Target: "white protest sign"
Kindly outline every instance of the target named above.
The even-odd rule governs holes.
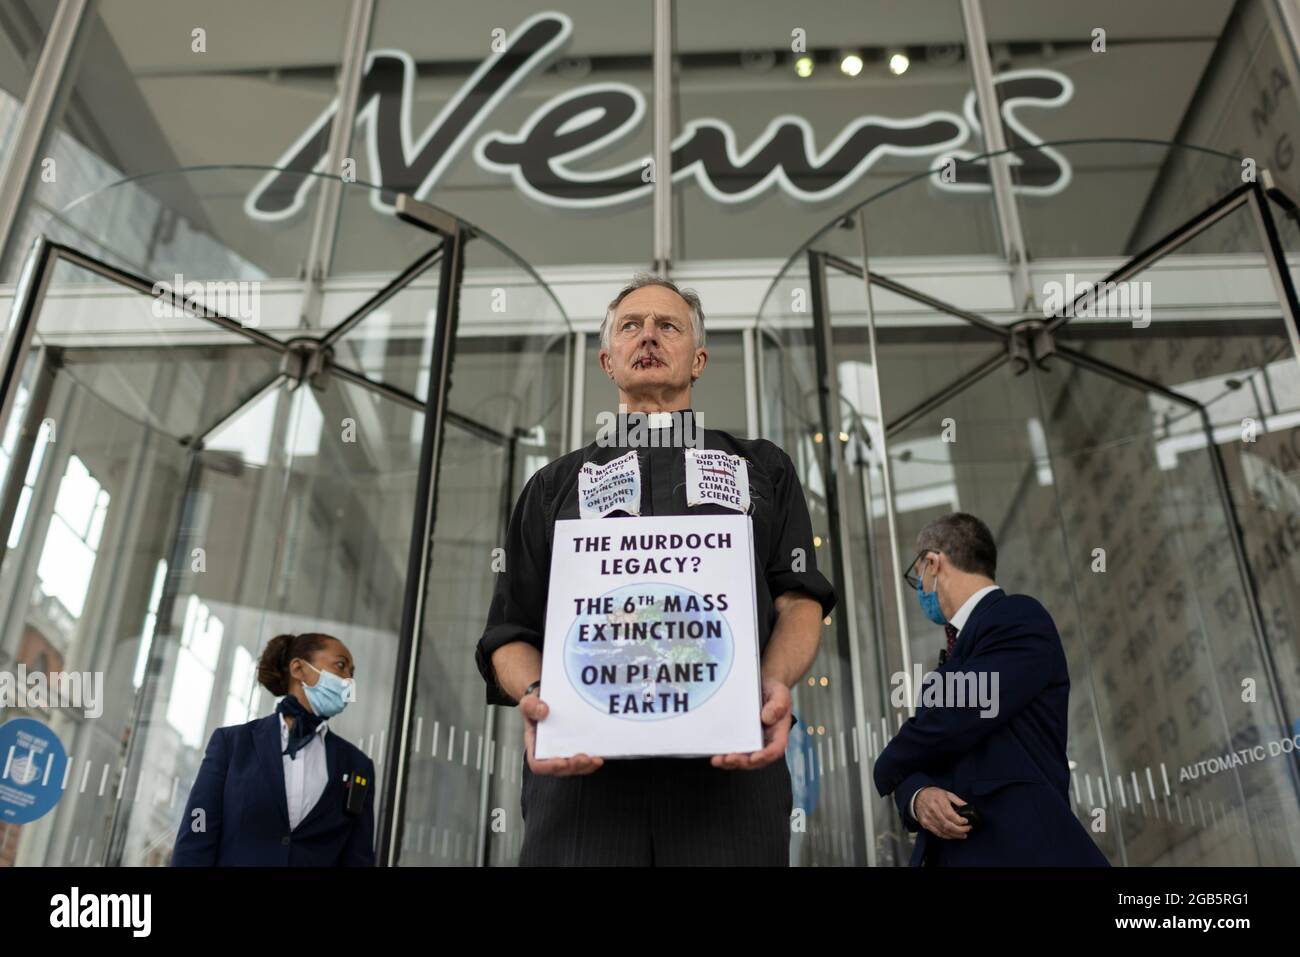
[[[761,698],[751,518],[738,515],[557,520],[550,573],[540,696],[549,706],[549,715],[538,724],[534,755],[540,759],[584,753],[601,757],[692,756],[758,751],[762,748]]]
[[[633,515],[640,515],[641,490],[639,462],[636,451],[632,451],[603,465],[584,463],[579,472],[579,505],[581,518],[601,518],[616,510],[621,510]]]
[[[699,450],[687,448],[685,452],[687,504],[693,506],[704,504],[717,504],[744,513],[748,512],[750,504],[750,495],[746,460],[739,456],[716,450]]]

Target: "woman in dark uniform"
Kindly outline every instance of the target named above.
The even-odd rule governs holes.
[[[280,635],[270,640],[258,663],[258,682],[280,698],[274,713],[242,725],[220,728],[213,733],[189,796],[173,850],[172,866],[373,866],[373,763],[361,750],[328,729],[328,721],[354,699],[355,664],[347,647],[334,637],[316,632],[297,635]]]

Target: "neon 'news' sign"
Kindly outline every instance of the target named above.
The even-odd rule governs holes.
[[[912,118],[858,117],[819,151],[809,121],[797,115],[776,116],[748,148],[739,149],[733,129],[721,119],[706,118],[689,121],[671,145],[673,181],[694,180],[708,197],[723,204],[741,204],[775,188],[801,203],[823,202],[845,192],[884,156],[933,156],[932,169],[954,161],[952,178],[934,177],[935,186],[958,193],[989,190],[988,166],[970,160],[977,154],[961,147],[980,131],[974,91],[965,96],[962,112],[932,111]],[[386,189],[372,193],[372,206],[391,211],[397,184],[424,199],[470,143],[492,111],[563,46],[573,31],[572,21],[562,13],[546,11],[524,20],[504,47],[483,62],[416,140],[411,133],[411,103],[416,76],[414,59],[402,50],[373,50],[367,57],[356,120],[365,130],[364,142],[372,177]],[[650,196],[654,185],[644,176],[649,157],[599,171],[574,170],[572,163],[631,136],[645,118],[645,95],[628,83],[604,82],[581,86],[541,104],[514,134],[489,132],[472,145],[472,157],[482,169],[511,177],[519,190],[540,203],[563,208],[606,208],[632,203]],[[1016,172],[1014,189],[1023,194],[1050,195],[1065,189],[1072,175],[1068,161],[1034,134],[1018,115],[1022,107],[1057,108],[1071,100],[1074,84],[1062,73],[1041,69],[1007,71],[995,77]],[[297,214],[315,177],[303,174],[324,171],[328,141],[338,105],[337,98],[316,118],[247,197],[244,210],[258,220],[281,220]]]

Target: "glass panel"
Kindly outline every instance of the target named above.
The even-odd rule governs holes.
[[[833,757],[791,754],[798,806],[824,804],[820,813],[810,816],[808,838],[795,834],[795,862],[905,864],[911,849],[904,845],[892,801],[877,798],[869,768],[900,719],[889,702],[894,676],[903,671],[894,578],[898,559],[891,552],[884,491],[882,425],[867,335],[867,301],[863,278],[852,271],[861,264],[863,244],[853,211],[819,231],[809,246],[826,257],[825,298],[830,325],[830,365],[839,400],[834,423],[825,421],[819,407],[812,291],[806,249],[795,254],[765,297],[759,325],[763,434],[787,449],[798,464],[820,542],[819,567],[834,579],[842,604],[832,616],[813,672],[795,692],[796,705],[820,716],[812,725],[850,743]],[[989,281],[990,274],[1006,277],[987,194],[953,195],[935,187],[940,176],[930,173],[882,194],[863,207],[874,271],[926,298],[959,299],[961,308],[994,317],[1016,315],[1008,283]],[[981,366],[1001,352],[1000,338],[905,293],[874,285],[872,293],[886,402],[882,419],[889,425],[934,393]],[[893,464],[895,502],[909,509],[932,509],[951,498],[952,474],[910,463],[916,451],[906,445]],[[918,258],[899,228],[927,205],[946,228],[929,232],[928,257]],[[826,476],[828,454],[835,457],[838,476],[833,497]],[[871,810],[870,831],[863,831],[863,806]],[[838,513],[845,542],[831,524]]]
[[[508,435],[529,430],[537,446],[558,449],[564,421],[564,381],[568,374],[561,357],[571,325],[551,291],[523,261],[493,238],[482,233],[465,247],[465,269],[460,305],[454,387],[448,397],[450,410]]]
[[[391,283],[408,281],[336,347],[342,362],[371,367],[376,376],[411,391],[422,371],[409,351],[428,347],[433,322],[430,311],[436,301],[438,236],[386,212],[358,225],[362,241],[347,279],[309,285],[303,276],[315,213],[307,206],[291,217],[269,219],[249,206],[258,195],[278,195],[275,190],[319,192],[327,182],[346,196],[378,197],[379,189],[320,176],[254,167],[202,167],[176,170],[121,181],[80,198],[48,217],[41,226],[47,236],[141,278],[161,294],[174,289],[220,315],[284,340],[307,334],[315,336],[345,319]],[[132,295],[96,273],[82,271],[75,279],[100,284],[104,296]],[[259,188],[272,180],[275,187],[264,194]],[[341,247],[334,255],[352,255]]]
[[[1118,816],[1127,864],[1231,865],[1296,863],[1296,798],[1284,755],[1268,759],[1267,745],[1279,738],[1278,710],[1248,612],[1249,598],[1230,543],[1230,520],[1219,497],[1204,433],[1182,432],[1182,441],[1170,442],[1164,424],[1172,415],[1169,401],[1061,364],[1042,377],[1042,409],[1080,601],[1099,714],[1108,754],[1106,788],[1111,822]],[[1201,761],[1259,747],[1258,755],[1210,774]],[[1098,573],[1098,549],[1104,549],[1104,574]],[[1245,682],[1258,693],[1244,694]]]
[[[760,386],[758,390],[761,434],[785,448],[787,442],[797,445],[802,436],[813,436],[818,430],[819,415],[816,405],[816,364],[812,341],[812,302],[810,274],[806,254],[799,254],[790,261],[769,290],[761,306],[756,337]],[[816,466],[800,476],[806,495],[813,496],[808,482],[815,478],[817,488],[821,487],[820,467]]]
[[[506,831],[490,835],[498,858],[494,863],[512,863],[523,831],[518,804],[522,733],[494,737],[487,723],[482,680],[473,661],[473,643],[481,632],[491,598],[493,550],[500,540],[504,489],[510,491],[510,445],[491,442],[454,425],[448,427],[438,478],[440,510],[434,536],[433,559],[425,589],[429,598],[420,661],[401,857],[402,865],[473,865],[479,861],[479,840],[491,831],[480,815],[480,794],[485,778],[494,773],[515,788],[505,787],[496,803],[506,814]]]
[[[840,445],[822,422],[818,402],[811,287],[806,257],[793,262],[765,297],[757,330],[761,434],[784,449],[795,464],[810,512],[817,566],[836,588],[839,605],[825,621],[818,653],[807,676],[792,689],[795,712],[801,723],[787,748],[786,759],[792,778],[794,807],[804,815],[799,825],[792,825],[790,854],[792,865],[866,864],[868,854],[862,819],[863,794],[860,766],[866,731],[855,715],[854,672],[850,647],[858,613],[857,602],[846,599],[844,570],[833,551],[839,543],[826,469],[827,444]]]
[[[80,197],[127,177],[197,164],[246,163],[277,165],[287,131],[304,131],[337,95],[337,68],[343,47],[349,0],[290,0],[269,10],[253,0],[234,0],[215,9],[199,0],[182,0],[157,8],[124,0],[108,0],[95,6],[73,89],[46,149],[54,174],[37,176],[33,196],[3,275],[14,276],[28,245],[52,213]],[[120,207],[111,218],[116,227],[114,252],[131,257],[173,237],[173,220],[157,211],[158,198],[201,236],[191,238],[191,251],[203,245],[201,234],[221,231],[233,249],[243,244],[229,241],[230,220],[209,222],[202,209],[213,195],[157,197],[147,184],[130,194],[131,211]],[[295,243],[276,252],[294,263],[307,257],[306,231]],[[244,188],[225,198],[230,209],[237,209],[257,180],[249,173]],[[241,227],[247,239],[262,233],[263,223],[248,221]],[[66,231],[58,236],[83,250],[88,246]],[[313,168],[314,158],[297,170]],[[273,270],[275,277],[295,274]]]
[[[53,4],[13,4],[8,16],[0,20],[0,166],[7,159],[17,132],[35,66],[42,51],[55,8]]]
[[[507,517],[524,482],[533,472],[562,453],[568,370],[568,322],[555,299],[532,271],[488,236],[480,234],[465,245],[465,283],[448,402],[445,439],[437,475],[437,512],[425,595],[411,734],[411,760],[401,837],[401,863],[420,865],[512,864],[517,859],[523,827],[519,803],[524,731],[514,708],[488,708],[473,652],[485,623],[498,564]]]
[[[213,727],[256,719],[274,710],[275,697],[258,685],[252,665],[271,636],[282,633],[323,632],[341,639],[356,661],[357,698],[329,727],[371,757],[382,776],[395,668],[418,458],[419,414],[347,383],[332,381],[322,390],[284,387],[238,413],[214,433],[211,444],[200,453],[186,506],[195,521],[185,527],[181,555],[202,547],[206,560],[204,567],[182,566],[165,583],[175,596],[173,625],[161,624],[154,642],[155,708],[165,701],[168,719],[184,714],[188,729],[180,755],[167,736],[150,733],[140,742],[141,776],[177,774],[182,804]],[[134,811],[126,838],[125,863],[136,863],[131,850],[142,840],[168,852],[177,825],[176,813]],[[224,643],[201,675],[188,651],[195,619],[219,622]]]
[[[47,236],[149,281],[160,293],[175,288],[217,313],[283,339],[336,324],[439,244],[439,237],[389,214],[368,220],[363,231],[367,257],[354,259],[349,280],[324,284],[318,296],[304,296],[306,252],[313,226],[313,212],[307,207],[290,217],[269,219],[248,207],[261,184],[274,177],[278,189],[319,191],[323,182],[332,182],[347,195],[378,196],[378,190],[367,185],[255,167],[204,167],[177,170],[120,181],[83,197],[47,217],[40,227]],[[414,308],[437,279],[436,264],[421,277],[412,295],[390,299],[384,309],[397,313]],[[109,280],[87,272],[79,278],[108,286]],[[397,318],[424,324],[422,313]],[[358,339],[371,333],[354,331]]]
[[[839,755],[844,762],[835,781],[843,808],[854,810],[852,822],[867,808],[870,828],[865,837],[872,842],[864,862],[884,866],[898,863],[900,852],[891,819],[892,802],[876,795],[869,765],[882,746],[889,711],[890,673],[886,671],[891,657],[883,641],[883,618],[897,607],[886,585],[893,580],[888,527],[884,520],[881,423],[875,391],[876,370],[867,341],[866,289],[862,278],[828,268],[826,282],[831,324],[828,362],[835,387],[833,421],[820,423],[826,435],[814,434],[813,443],[837,458],[834,504],[841,516],[839,536],[832,530],[825,549],[828,563],[834,555],[841,604],[832,617],[839,651],[830,680],[839,685],[837,716],[849,728],[852,749]],[[826,678],[815,676],[819,685],[818,696],[825,695]],[[840,828],[853,828],[847,821]]]
[[[1285,264],[1289,269],[1293,284],[1300,280],[1300,218],[1289,215],[1288,208],[1294,203],[1297,192],[1289,189],[1280,190],[1277,200],[1270,199],[1269,206],[1273,221],[1276,226]]]
[[[996,334],[873,286],[884,410],[876,414],[861,278],[831,269],[826,284],[843,433],[844,461],[835,498],[847,521],[850,549],[839,570],[856,595],[863,707],[870,713],[886,697],[880,681],[911,662],[930,667],[943,640],[905,594],[906,655],[899,641],[894,569],[926,521],[952,510],[972,511],[990,524],[1000,549],[998,584],[1042,599],[1058,626],[1071,671],[1069,801],[1112,862],[1135,864],[1293,864],[1300,848],[1294,759],[1280,745],[1294,729],[1297,680],[1288,494],[1298,463],[1288,441],[1300,416],[1300,376],[1247,209],[1241,208],[1055,332],[1058,356],[988,367],[1006,349]],[[805,421],[816,439],[825,426],[817,411],[810,325],[797,312],[808,268],[797,255],[770,292],[764,308],[764,424]],[[1123,263],[1113,252],[1108,260],[1035,265],[1042,300],[1072,298],[1077,285]],[[977,263],[961,280],[924,290],[981,316],[995,311],[999,298]],[[910,854],[893,810],[869,797],[878,863],[904,862]],[[893,501],[884,502],[873,454],[882,418],[888,434]],[[886,550],[885,509],[893,508],[900,543],[897,556]],[[894,707],[878,712],[885,738],[904,714]],[[897,265],[872,257],[873,276],[890,278]],[[817,242],[847,247],[843,229],[824,232]],[[873,212],[864,210],[872,237],[889,222]],[[1208,444],[1196,403],[1203,404],[1214,444]],[[1232,535],[1239,522],[1244,534],[1241,561]],[[1116,367],[1112,377],[1086,366],[1094,361]],[[1109,556],[1109,568],[1096,567],[1100,548]],[[867,735],[868,758],[880,746]]]
[[[917,535],[927,522],[955,510],[977,514],[993,531],[999,556],[996,582],[1008,592],[1033,595],[1041,599],[1058,628],[1070,668],[1071,684],[1067,756],[1075,773],[1105,779],[1105,758],[1098,730],[1080,623],[1080,609],[1071,585],[1073,571],[1061,532],[1053,475],[1043,442],[1044,424],[1037,410],[1033,380],[1003,365],[954,395],[936,403],[924,415],[888,436],[899,544],[898,565],[906,564],[914,554]],[[907,620],[909,661],[927,670],[935,666],[944,643],[943,632],[925,618],[913,596],[903,589],[903,605]],[[916,348],[885,343],[881,350],[886,416],[893,419],[893,395],[907,392],[908,371],[916,364]],[[962,357],[962,346],[930,338],[926,365],[942,380],[955,381],[969,360]],[[1091,835],[1106,854],[1118,854],[1118,836],[1115,829]],[[1086,793],[1071,789],[1072,808],[1088,824]],[[886,619],[886,631],[896,632],[896,619]],[[901,861],[910,858],[911,846],[905,846]]]
[[[0,859],[26,863],[167,864],[185,802],[213,729],[270,714],[276,702],[257,682],[257,659],[270,636],[323,630],[348,644],[357,663],[358,698],[330,727],[372,758],[383,776],[425,417],[421,409],[344,378],[329,365],[308,383],[292,383],[281,374],[282,350],[166,307],[166,303],[61,262],[39,313],[32,351],[2,441],[10,549],[0,571],[8,618],[0,622],[0,656],[35,669],[84,671],[103,678],[100,715],[54,708],[27,711],[50,723],[90,785],[32,824],[5,828]],[[523,286],[536,278],[481,235],[467,274],[506,287],[524,337],[522,366],[561,380],[565,325],[556,301]],[[549,418],[513,425],[510,415],[533,416],[529,384],[515,376],[522,398],[483,410],[520,449],[559,443],[561,414],[555,401],[540,403]],[[401,307],[423,322],[436,300],[436,284],[401,291]],[[490,499],[498,493],[480,478],[467,494]],[[402,355],[402,348],[378,341],[378,356]],[[427,377],[428,355],[404,357]],[[414,349],[429,349],[421,324],[414,336]],[[404,333],[390,323],[380,331],[399,341]],[[450,542],[474,531],[450,527]],[[457,555],[447,569],[467,567]]]
[[[1135,228],[1151,241],[1174,226],[1172,220],[1203,208],[1243,181],[1243,159],[1257,169],[1269,168],[1289,186],[1300,185],[1290,130],[1298,108],[1287,42],[1272,4],[1258,0],[1207,0],[1192,5],[1173,0],[1152,0],[1139,4],[1080,5],[1064,1],[985,0],[983,8],[995,73],[1032,70],[1042,88],[1038,108],[1004,103],[1009,148],[1033,142],[1059,143],[1056,153],[1025,153],[1014,164],[1022,190],[1028,242],[1035,255],[1111,255],[1126,251],[1126,229]],[[1108,146],[1073,148],[1074,140],[1115,137]],[[997,88],[1005,101],[1020,93],[1003,82]],[[1073,226],[1068,231],[1057,228],[1064,216]],[[1089,246],[1089,236],[1108,237],[1106,241]]]
[[[333,361],[378,382],[400,389],[423,403],[427,397],[430,358],[437,317],[437,298],[440,279],[440,256],[414,279],[367,315],[334,343]],[[363,287],[354,289],[335,289],[327,292],[323,300],[322,323],[325,329],[332,329],[366,304],[375,293],[375,289]]]
[[[278,368],[278,355],[197,320],[159,318],[145,296],[82,300],[53,296],[39,316],[28,364],[22,428],[7,428],[8,436],[35,435],[35,446],[7,440],[5,454],[13,458],[4,495],[18,499],[0,577],[0,607],[7,609],[0,625],[0,658],[33,671],[85,673],[89,682],[81,707],[32,705],[14,712],[47,723],[72,758],[68,787],[54,811],[31,823],[6,828],[4,860],[25,864],[166,863],[191,775],[206,742],[207,718],[224,716],[226,701],[218,676],[231,670],[233,639],[245,640],[227,614],[205,602],[211,593],[189,592],[160,623],[161,586],[178,553],[175,537],[192,457],[186,446],[222,411],[236,407],[253,385],[268,382]],[[181,561],[206,567],[205,587],[225,580],[244,564],[210,539],[199,539]],[[157,704],[157,726],[146,755],[134,733],[146,700]],[[166,671],[145,671],[150,643],[170,632],[172,657]],[[138,344],[105,346],[97,332],[107,320],[118,330],[137,330]],[[74,266],[60,264],[51,282],[57,288],[84,282]],[[173,696],[158,691],[163,675],[185,689]]]
[[[1133,277],[1128,299],[1146,301],[1149,311],[1129,316],[1080,316],[1058,332],[1058,341],[1185,399],[1089,382],[1101,420],[1066,422],[1061,434],[1082,449],[1077,469],[1087,469],[1098,494],[1108,491],[1117,507],[1102,519],[1131,542],[1119,546],[1131,580],[1142,581],[1164,601],[1163,608],[1106,663],[1131,751],[1167,764],[1172,791],[1183,801],[1204,802],[1209,828],[1203,840],[1184,847],[1185,832],[1160,832],[1129,852],[1129,863],[1293,863],[1300,858],[1300,816],[1288,756],[1270,753],[1270,745],[1293,733],[1300,688],[1300,649],[1292,623],[1300,619],[1295,584],[1300,578],[1291,544],[1300,430],[1300,370],[1261,254],[1189,252],[1169,257]],[[1214,225],[1198,239],[1200,249],[1260,245],[1250,209],[1244,207]],[[1202,758],[1256,747],[1264,758],[1208,776],[1197,772]],[[1133,685],[1121,679],[1137,666],[1150,667],[1160,689],[1125,700]],[[1234,525],[1238,524],[1258,603],[1258,625],[1252,613],[1253,597],[1234,553]],[[1066,511],[1083,536],[1099,537],[1086,506]],[[1216,476],[1220,459],[1235,515],[1226,518]],[[1163,570],[1149,583],[1139,572],[1152,562]],[[1251,837],[1234,843],[1220,838],[1223,829]],[[1242,701],[1246,681],[1259,688],[1251,702]],[[1165,546],[1160,556],[1140,557],[1159,543]],[[1120,622],[1132,617],[1132,610],[1115,610]],[[1120,494],[1127,480],[1134,494]]]
[[[1010,162],[1019,197],[1026,242],[1034,257],[1132,254],[1266,168],[1291,190],[1300,185],[1288,123],[1300,107],[1292,81],[1291,55],[1275,12],[1263,0],[1212,0],[1191,7],[1176,0],[1109,6],[1103,11],[1059,0],[1030,4],[1012,0],[990,0],[983,6],[995,74],[1020,77],[997,82],[1009,147],[1017,151]],[[1217,237],[1230,249],[1234,237],[1223,231]],[[1026,148],[1035,143],[1050,144],[1041,150]],[[1073,228],[1059,229],[1064,217]]]
[[[901,674],[911,674],[902,656],[898,628],[898,576],[909,555],[918,522],[953,509],[957,494],[956,466],[945,457],[943,445],[933,438],[934,425],[953,410],[928,410],[918,419],[911,414],[943,389],[967,378],[1005,350],[993,336],[951,316],[876,287],[872,292],[885,419],[883,426],[875,392],[877,372],[871,360],[863,279],[831,270],[828,283],[832,314],[832,355],[840,399],[840,435],[833,436],[844,449],[839,499],[848,533],[845,567],[855,595],[854,622],[861,661],[864,717],[863,741],[868,760],[874,760],[906,713],[890,704]],[[910,836],[898,826],[892,799],[880,800],[868,773],[866,789],[873,819],[876,863],[881,866],[905,865],[911,857]],[[931,625],[918,626],[914,598],[902,587],[903,604],[914,629],[909,661],[931,668],[935,654]],[[881,449],[888,443],[894,506],[898,520],[898,555],[891,547]]]
[[[328,276],[345,281],[328,284],[326,289],[345,296],[353,290],[359,277],[376,274],[392,277],[395,266],[404,268],[437,247],[440,241],[435,234],[412,228],[393,229],[396,198],[376,187],[364,189],[345,189],[340,200],[339,224],[335,234],[333,253],[329,263]],[[318,195],[322,188],[323,178],[313,176],[309,195]],[[288,188],[302,178],[282,173],[279,178]],[[432,275],[437,276],[435,265]]]
[[[306,301],[327,324],[340,321],[411,264],[378,256],[379,274],[332,282],[304,301],[300,281],[268,278],[280,252],[276,228],[244,229],[252,171],[212,168],[129,180],[76,202],[52,220],[52,228],[144,277],[182,273],[184,294],[268,338],[258,341],[169,307],[168,302],[79,267],[59,264],[39,313],[32,355],[21,376],[0,445],[10,546],[0,579],[12,609],[0,632],[5,657],[42,668],[87,670],[107,676],[104,719],[93,722],[45,713],[99,788],[29,826],[5,828],[0,859],[26,862],[166,864],[187,796],[213,729],[270,713],[276,702],[257,684],[257,657],[276,632],[326,631],[348,644],[357,662],[358,698],[331,726],[372,758],[385,776],[412,518],[427,503],[416,499],[438,288],[437,262],[358,322],[307,382],[292,381],[299,359],[284,350],[311,349],[299,306]],[[564,313],[533,272],[485,232],[465,225],[464,286],[459,297],[460,377],[447,402],[442,524],[435,527],[417,706],[434,701],[427,734],[474,727],[476,750],[472,767],[460,742],[465,793],[445,781],[409,806],[430,809],[401,834],[405,844],[447,863],[479,860],[478,800],[514,767],[500,763],[479,692],[457,703],[447,690],[480,687],[466,623],[481,629],[492,584],[491,557],[502,509],[532,471],[562,451],[570,336]],[[203,234],[181,231],[153,244],[134,242],[144,180],[159,215],[182,207],[231,227]],[[391,216],[381,231],[420,240],[394,246],[421,256],[441,240]],[[445,849],[420,827],[452,828],[461,840]],[[500,721],[501,740],[518,741],[522,732],[511,714]],[[406,398],[345,377],[345,369],[407,393]],[[228,284],[249,313],[221,306]],[[428,785],[416,753],[412,788]],[[372,193],[365,185],[347,184],[343,192]]]
[[[1023,148],[1008,153],[1026,243],[1035,259],[1095,257],[1117,263],[1140,252],[1243,183],[1241,159],[1210,149],[1149,141],[1100,140],[1064,142],[1037,149]],[[1257,240],[1247,220],[1238,220],[1235,231],[1215,231],[1213,247],[1205,235],[1193,241],[1183,252],[1230,253],[1259,249]],[[1060,229],[1063,215],[1069,218],[1073,228]],[[1100,262],[1079,263],[1083,269],[1099,268]]]
[[[1229,0],[1208,0],[1193,7],[1170,0],[1158,0],[1138,5],[1108,4],[1102,9],[1086,9],[1063,0],[1045,0],[1029,4],[1015,0],[987,0],[982,4],[994,71],[1035,70],[1065,75],[1072,93],[1054,109],[1033,112],[1033,134],[1046,141],[1116,135],[1172,141],[1179,138],[1181,122],[1200,99],[1198,85],[1215,56],[1235,4]],[[1141,98],[1131,95],[1136,88],[1143,91]]]

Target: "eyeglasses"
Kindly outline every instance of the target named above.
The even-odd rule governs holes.
[[[904,573],[904,579],[908,586],[913,590],[918,589],[920,582],[920,577],[915,571],[917,564],[928,554],[937,550],[932,549],[922,549],[915,557],[907,567]]]

